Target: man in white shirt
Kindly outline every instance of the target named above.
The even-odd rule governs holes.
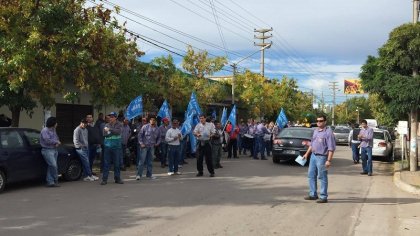
[[[168,175],[178,174],[182,173],[178,171],[178,167],[180,156],[180,141],[183,138],[180,130],[178,129],[179,125],[179,121],[175,118],[172,122],[172,127],[166,131],[165,140],[167,142],[168,146]]]
[[[206,118],[205,115],[199,115],[200,123],[196,125],[193,133],[197,138],[198,157],[197,160],[197,168],[198,172],[196,177],[203,176],[203,157],[205,156],[206,165],[211,177],[215,177],[212,159],[212,154],[211,150],[210,139],[215,133],[215,125],[209,122],[206,122]]]

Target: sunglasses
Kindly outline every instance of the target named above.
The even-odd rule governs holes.
[[[324,122],[326,120],[315,120],[318,122]]]

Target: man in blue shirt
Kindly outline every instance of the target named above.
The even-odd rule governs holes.
[[[359,133],[358,138],[361,142],[360,144],[361,150],[362,165],[363,171],[359,174],[365,175],[372,176],[372,158],[373,136],[373,129],[367,126],[367,121],[362,119],[361,124],[361,129]]]
[[[309,167],[308,171],[309,187],[310,188],[309,195],[304,198],[306,200],[318,200],[317,187],[317,178],[320,179],[320,198],[316,203],[327,203],[328,193],[327,195],[328,185],[328,168],[330,167],[334,152],[336,148],[335,138],[332,130],[326,127],[327,120],[325,115],[321,115],[316,119],[318,128],[314,131],[313,136],[311,140],[311,145],[306,152],[303,157],[306,160],[311,152]]]

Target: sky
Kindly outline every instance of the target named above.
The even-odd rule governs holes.
[[[112,8],[116,5],[120,7],[120,13],[114,15],[121,23],[126,22],[126,28],[147,39],[149,41],[137,40],[139,49],[147,53],[139,59],[149,63],[154,57],[172,55],[178,68],[181,68],[182,57],[176,54],[184,55],[187,45],[191,45],[197,50],[207,50],[210,56],[227,56],[230,65],[252,55],[238,64],[239,70],[247,69],[260,74],[260,56],[259,47],[253,44],[262,42],[255,37],[254,29],[266,29],[273,28],[272,37],[267,41],[272,42],[272,46],[265,50],[265,76],[271,79],[278,79],[284,76],[296,79],[300,90],[307,92],[313,91],[318,102],[323,94],[326,104],[333,104],[332,92],[329,88],[329,82],[338,82],[337,104],[356,95],[347,95],[343,94],[344,79],[357,78],[369,54],[376,57],[378,49],[387,41],[389,33],[395,28],[412,20],[412,0],[354,0],[348,1],[326,0],[299,1],[287,0],[138,0],[109,1],[103,0],[104,7]],[[227,66],[216,75],[232,75],[231,67]]]

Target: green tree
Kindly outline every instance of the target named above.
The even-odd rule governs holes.
[[[195,52],[191,46],[188,46],[186,54],[182,62],[182,66],[186,71],[192,75],[193,79],[192,85],[192,89],[196,92],[198,100],[202,105],[206,103],[208,104],[213,102],[222,100],[226,94],[226,90],[225,86],[221,83],[217,82],[213,82],[206,78],[206,76],[211,76],[216,72],[221,70],[227,63],[227,59],[225,57],[221,57],[209,58],[207,51]]]
[[[0,67],[0,83],[6,96],[0,97],[2,104],[8,106],[12,113],[13,125],[18,126],[20,111],[25,110],[30,113],[38,100],[45,109],[55,105],[55,94],[77,94],[77,90],[91,92],[93,104],[112,104],[114,96],[118,88],[118,82],[120,77],[135,65],[137,57],[141,55],[136,46],[135,42],[128,42],[125,36],[125,29],[118,27],[118,22],[111,19],[111,11],[99,6],[84,9],[84,0],[66,0],[26,1],[11,0],[2,2],[0,9]],[[73,86],[75,91],[66,91]]]
[[[410,170],[414,171],[417,170],[417,153],[416,149],[417,129],[417,113],[420,106],[420,89],[420,79],[418,72],[420,65],[420,23],[406,24],[396,28],[390,33],[388,41],[379,49],[379,58],[369,56],[367,62],[362,68],[362,72],[360,76],[365,90],[369,92],[376,93],[383,98],[392,113],[403,114],[408,114],[410,118],[411,128],[411,138],[412,142],[410,150]]]

